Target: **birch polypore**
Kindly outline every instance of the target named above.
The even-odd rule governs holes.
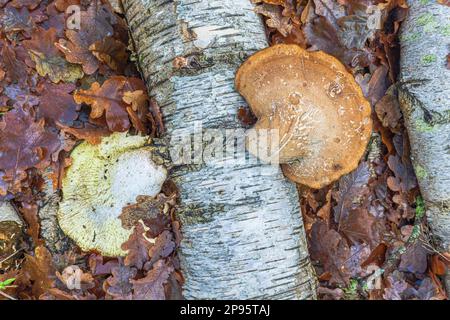
[[[70,237],[85,251],[94,250],[106,256],[119,256],[127,253],[120,248],[122,244],[127,241],[132,231],[124,228],[119,217],[124,206],[134,203],[138,195],[157,196],[167,175],[166,169],[155,164],[152,159],[152,152],[150,148],[145,146],[148,142],[148,138],[139,136],[129,136],[125,133],[115,133],[103,139],[99,145],[91,145],[85,142],[75,148],[71,154],[72,162],[62,183],[63,198],[59,205],[58,218],[62,230]]]
[[[185,279],[183,294],[188,299],[246,299],[253,298],[304,299],[315,297],[315,277],[309,261],[296,186],[286,180],[277,166],[265,166],[258,164],[255,158],[247,154],[252,161],[231,163],[212,166],[204,163],[182,164],[175,166],[170,173],[180,190],[181,203],[178,211],[182,224],[183,239],[179,251],[182,269]],[[245,103],[234,87],[235,72],[247,56],[267,46],[264,28],[261,20],[254,12],[250,0],[169,1],[165,0],[125,0],[124,7],[140,65],[151,95],[161,107],[164,117],[168,142],[181,128],[185,134],[193,133],[196,123],[201,122],[203,129],[243,129],[237,118],[237,109]],[[220,141],[226,144],[232,141]]]
[[[372,131],[371,110],[369,102],[365,99],[359,86],[353,77],[337,59],[322,52],[309,52],[296,45],[283,45],[271,46],[251,56],[239,69],[236,76],[236,88],[246,99],[258,120],[254,128],[257,132],[262,129],[275,129],[279,138],[278,148],[267,145],[283,165],[283,170],[287,177],[298,183],[314,188],[324,187],[357,167],[359,161],[365,150]],[[249,143],[249,152],[258,155],[257,143]]]

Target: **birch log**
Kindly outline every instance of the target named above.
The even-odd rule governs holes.
[[[310,299],[315,297],[315,276],[309,260],[296,187],[284,178],[281,172],[274,167],[248,163],[229,166],[195,165],[182,165],[172,168],[171,175],[179,187],[181,194],[180,216],[184,238],[180,250],[182,269],[185,277],[184,296],[188,299]],[[238,107],[246,104],[234,88],[234,75],[239,65],[251,54],[267,45],[263,24],[255,13],[249,0],[124,0],[123,4],[140,65],[151,95],[161,106],[169,139],[177,129],[192,132],[195,122],[201,121],[203,129],[225,129],[241,127],[236,115]],[[184,68],[175,68],[178,61]]]
[[[440,4],[434,1],[409,0],[409,15],[402,25],[401,32],[401,68],[399,97],[411,144],[412,158],[422,194],[426,203],[427,217],[433,235],[437,241],[440,250],[450,252],[450,80],[450,70],[446,69],[447,55],[450,51],[450,7]],[[447,276],[447,288],[450,288],[449,284]]]

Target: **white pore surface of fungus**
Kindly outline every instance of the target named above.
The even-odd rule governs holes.
[[[76,147],[71,155],[72,163],[67,172],[62,184],[63,198],[58,211],[58,220],[63,231],[70,237],[85,251],[94,250],[106,256],[122,256],[127,253],[120,246],[128,239],[132,231],[123,228],[119,216],[124,206],[135,203],[137,195],[157,196],[167,176],[167,170],[162,166],[156,165],[151,159],[151,149],[145,146],[149,141],[148,137],[136,136],[130,136],[125,133],[115,133],[103,139],[99,145],[91,145],[85,142]]]

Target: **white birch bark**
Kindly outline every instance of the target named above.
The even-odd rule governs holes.
[[[248,163],[244,165],[235,164],[227,167],[206,165],[182,165],[171,168],[171,175],[179,187],[181,194],[180,218],[182,222],[183,239],[180,250],[182,269],[185,277],[184,296],[188,299],[315,299],[315,276],[309,260],[296,187],[284,178],[281,171],[271,167]],[[162,108],[167,132],[167,140],[177,130],[182,129],[192,133],[195,121],[201,121],[203,129],[212,128],[222,129],[241,127],[236,115],[239,106],[246,104],[234,88],[235,71],[248,55],[268,45],[261,19],[254,13],[250,0],[124,0],[123,4],[142,71],[150,92]],[[173,62],[176,57],[185,57],[191,62],[188,68],[174,69]]]
[[[411,144],[412,158],[422,194],[426,204],[427,218],[440,250],[450,252],[450,80],[450,71],[446,67],[446,58],[450,48],[450,8],[432,1],[425,2],[418,0],[411,0],[407,2],[410,6],[408,18],[403,22],[401,30],[401,68],[399,97]],[[447,279],[447,289],[450,287]]]

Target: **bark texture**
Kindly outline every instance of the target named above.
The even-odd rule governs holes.
[[[182,165],[171,168],[171,176],[180,188],[181,198],[180,218],[183,225],[183,240],[180,250],[182,268],[185,277],[184,296],[189,299],[310,299],[315,297],[315,276],[309,260],[296,187],[286,180],[278,168],[249,163],[245,164],[235,163],[231,166],[211,165]],[[241,127],[236,115],[238,107],[246,104],[234,88],[234,77],[236,70],[246,57],[267,45],[264,29],[249,0],[125,0],[123,4],[137,53],[139,63],[151,94],[161,106],[164,116],[168,141],[175,130],[193,131],[195,121],[201,121],[204,129],[224,129]],[[177,69],[174,65],[174,60],[184,62],[184,67]]]
[[[449,22],[450,12],[450,7],[439,4],[435,1],[429,1],[425,4],[419,0],[407,1],[410,7],[408,19],[402,24],[401,35],[401,72],[399,97],[411,144],[412,158],[422,194],[426,204],[428,221],[441,250],[450,252],[450,81],[450,71],[446,67],[446,61],[450,46]],[[446,288],[450,288],[448,281]]]

